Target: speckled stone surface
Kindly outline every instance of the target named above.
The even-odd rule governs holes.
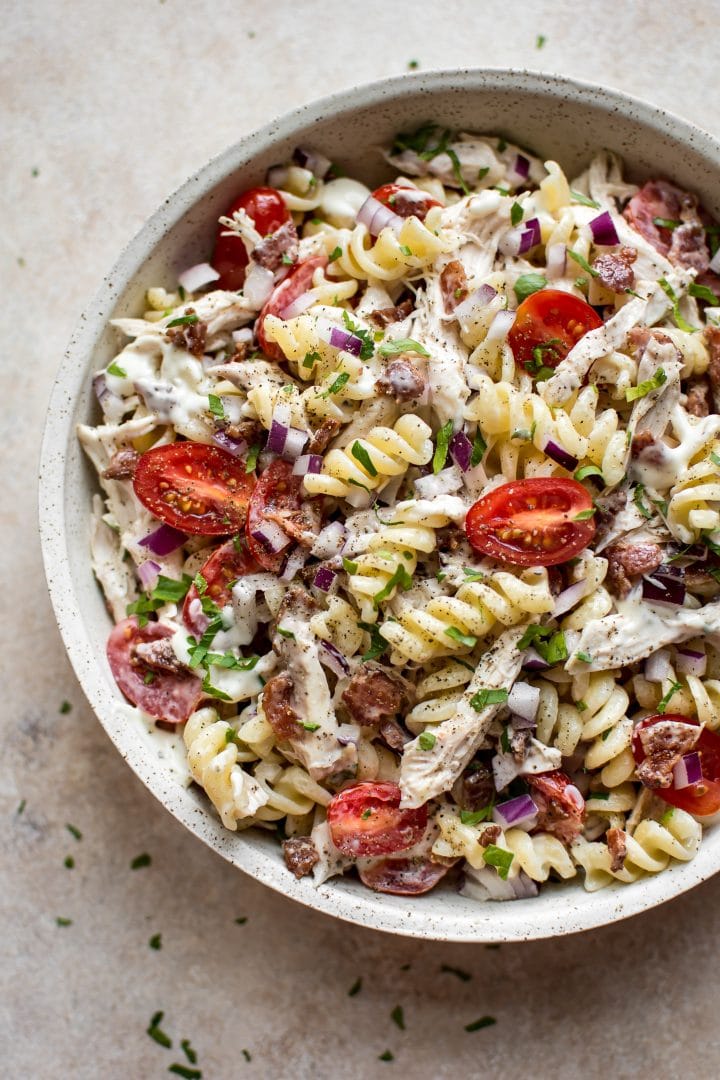
[[[400,940],[331,920],[273,894],[215,856],[168,815],[128,770],[91,713],[69,668],[45,594],[35,520],[35,480],[39,438],[51,382],[77,316],[128,237],[183,178],[243,133],[294,106],[335,89],[403,71],[412,58],[424,68],[486,65],[542,68],[616,86],[653,100],[720,135],[720,100],[707,89],[715,68],[714,34],[719,4],[696,3],[679,17],[669,5],[610,3],[583,11],[568,3],[527,3],[503,21],[477,0],[346,9],[324,3],[267,6],[219,1],[209,11],[176,3],[40,3],[6,10],[0,54],[0,127],[4,138],[0,275],[4,287],[0,419],[6,466],[2,508],[5,707],[0,782],[2,845],[0,1020],[3,1074],[13,1078],[160,1077],[173,1062],[186,1062],[179,1040],[190,1039],[204,1077],[374,1077],[400,1071],[411,1077],[645,1075],[667,1078],[714,1075],[720,1053],[715,1009],[719,879],[635,920],[573,938],[493,948]],[[144,1032],[157,1009],[174,1048],[153,1042]],[[468,1034],[463,1027],[486,1014],[498,1023]],[[389,1014],[400,1003],[407,1030],[400,1030]],[[147,851],[152,864],[132,871],[131,860]],[[467,971],[470,982],[441,969],[443,964]],[[161,950],[148,946],[161,933]],[[361,991],[347,995],[360,976]]]

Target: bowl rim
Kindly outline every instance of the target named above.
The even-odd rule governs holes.
[[[275,141],[290,137],[297,129],[330,116],[387,103],[387,99],[424,95],[429,105],[435,91],[512,90],[560,99],[570,96],[581,105],[619,110],[643,127],[668,133],[720,164],[720,142],[693,123],[633,95],[578,79],[528,69],[473,68],[432,70],[393,76],[336,92],[293,109],[238,139],[186,179],[151,215],[126,245],[79,318],[51,391],[41,447],[39,478],[39,528],[43,560],[51,602],[63,642],[79,683],[102,726],[128,764],[168,812],[225,859],[265,885],[316,910],[368,928],[422,939],[486,943],[543,939],[591,929],[640,913],[684,893],[720,870],[720,852],[703,843],[696,858],[629,886],[611,886],[591,895],[585,905],[574,906],[567,892],[556,892],[557,904],[526,907],[526,901],[503,905],[479,904],[475,920],[432,914],[426,908],[427,898],[395,898],[369,892],[366,897],[340,877],[316,887],[307,879],[295,880],[274,856],[243,842],[242,833],[230,833],[196,805],[178,784],[167,790],[160,774],[123,733],[122,707],[109,691],[97,660],[97,646],[85,627],[70,566],[65,525],[65,450],[74,436],[74,408],[80,388],[86,383],[88,360],[120,294],[132,280],[136,270],[167,233],[207,190]]]

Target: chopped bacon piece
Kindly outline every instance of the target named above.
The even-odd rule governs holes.
[[[378,309],[368,313],[367,318],[380,328],[384,328],[392,323],[404,320],[413,312],[413,303],[411,299],[407,299],[395,306]]]
[[[647,449],[655,444],[656,440],[654,435],[650,431],[642,430],[633,436],[631,444],[631,457],[634,458],[638,457]]]
[[[457,259],[446,264],[440,274],[440,285],[445,311],[449,315],[457,305],[467,298],[469,292],[467,275],[464,266]]]
[[[610,545],[604,553],[608,559],[607,582],[610,593],[623,599],[629,592],[632,586],[631,577],[647,573],[657,568],[663,562],[663,552],[657,544],[643,542],[634,544],[618,543]]]
[[[352,677],[342,696],[342,700],[355,721],[365,726],[372,726],[395,717],[401,712],[408,699],[408,689],[404,681],[379,667],[365,663]]]
[[[322,422],[319,427],[314,433],[308,445],[306,454],[320,454],[324,452],[332,438],[336,435],[341,426],[341,421],[327,416]]]
[[[310,873],[319,860],[319,855],[310,836],[298,836],[283,841],[282,845],[284,859],[287,867],[298,879]]]
[[[411,737],[405,729],[394,719],[384,719],[379,726],[379,734],[381,739],[390,749],[401,753],[407,743],[411,741]]]
[[[167,337],[176,347],[184,349],[197,358],[201,357],[204,353],[207,337],[207,324],[199,319],[195,322],[189,322],[166,330]],[[186,315],[191,316],[195,314],[192,308],[188,308]]]
[[[607,288],[616,293],[622,293],[634,284],[635,276],[631,265],[637,258],[637,251],[630,247],[623,246],[616,252],[608,253],[598,256],[594,261],[592,265],[598,276],[598,280]]]
[[[667,257],[675,264],[687,269],[694,269],[699,273],[705,272],[709,268],[710,256],[706,241],[705,231],[699,220],[695,222],[686,222],[673,230],[672,241]]]
[[[707,417],[710,412],[710,385],[707,379],[700,378],[689,384],[687,391],[686,410],[692,415],[699,417]]]
[[[264,687],[262,697],[262,707],[268,721],[276,735],[281,739],[296,738],[303,734],[303,729],[298,716],[291,703],[293,687],[293,680],[287,672],[282,672],[269,680]]]
[[[456,796],[463,809],[476,811],[490,804],[495,796],[495,790],[492,769],[483,763],[476,762],[463,773],[460,784],[460,789]]]
[[[650,726],[638,729],[640,742],[646,758],[636,767],[637,775],[644,785],[650,789],[669,788],[673,781],[673,769],[683,755],[692,750],[701,734],[701,727],[672,720],[656,722]]]
[[[378,391],[383,394],[394,397],[395,401],[400,403],[418,399],[424,394],[426,387],[425,377],[409,359],[403,357],[391,361],[377,380],[375,385]]]
[[[539,810],[537,828],[556,836],[565,843],[572,843],[581,832],[585,815],[585,802],[580,792],[565,773],[559,770],[536,775],[529,775],[525,778],[532,789],[532,796]]]
[[[130,654],[132,663],[140,663],[157,672],[167,672],[175,674],[186,674],[188,670],[186,666],[180,662],[173,649],[170,638],[162,638],[145,642],[139,642],[131,646]]]
[[[116,452],[111,459],[107,467],[103,472],[103,478],[107,479],[120,480],[132,479],[140,456],[135,450],[126,448]]]
[[[266,519],[274,521],[291,537],[303,546],[310,547],[315,541],[319,532],[321,520],[320,508],[314,502],[303,502],[296,508],[282,506],[266,508],[264,515]]]
[[[610,868],[613,873],[622,870],[627,852],[627,835],[624,830],[617,828],[609,828],[606,834],[606,841],[611,858],[611,863]]]
[[[496,824],[490,824],[483,829],[479,837],[479,842],[481,846],[486,847],[491,844],[496,844],[500,838],[502,831],[500,826]]]
[[[254,262],[260,266],[273,272],[277,271],[281,266],[297,262],[299,249],[298,235],[295,226],[291,220],[281,225],[277,230],[260,241],[254,249],[252,255]]]

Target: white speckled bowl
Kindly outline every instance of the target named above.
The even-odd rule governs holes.
[[[89,505],[96,483],[75,439],[76,423],[96,419],[89,373],[107,363],[116,350],[116,336],[107,326],[110,316],[137,314],[148,285],[174,286],[178,271],[208,256],[217,218],[238,191],[262,182],[268,167],[286,159],[296,144],[312,144],[371,186],[391,177],[375,148],[396,134],[430,119],[455,129],[502,134],[562,164],[573,176],[597,148],[607,147],[623,155],[631,178],[666,175],[700,194],[705,205],[719,217],[720,145],[706,133],[650,105],[615,92],[556,77],[526,72],[478,70],[428,73],[391,79],[335,95],[295,111],[241,140],[193,176],[159,208],[125,250],[83,316],[68,349],[51,398],[42,452],[40,487],[40,521],[46,573],[58,623],[76,674],[94,710],[123,757],[164,806],[197,836],[242,870],[290,897],[326,913],[373,928],[417,937],[478,942],[523,940],[571,933],[632,915],[674,897],[714,874],[720,867],[720,832],[711,828],[695,860],[635,884],[586,894],[580,880],[545,888],[536,900],[481,904],[441,889],[415,900],[372,893],[354,880],[335,879],[316,889],[308,878],[296,881],[284,867],[279,847],[269,835],[226,831],[201,795],[182,786],[137,726],[129,723],[105,658],[105,641],[111,624],[88,561]]]

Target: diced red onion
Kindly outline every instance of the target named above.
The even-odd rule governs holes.
[[[535,882],[522,870],[516,875],[510,875],[505,881],[500,877],[494,867],[484,866],[479,869],[472,869],[471,873],[465,874],[459,889],[461,895],[477,901],[509,901],[532,898],[538,896],[539,890]]]
[[[529,720],[524,717],[517,715],[512,715],[510,718],[510,723],[514,731],[535,730],[537,726],[535,720]]]
[[[566,271],[567,253],[567,249],[565,243],[557,243],[549,245],[546,249],[546,275],[549,280],[554,280],[563,277]]]
[[[515,827],[529,829],[537,823],[538,807],[530,796],[525,794],[495,805],[492,815],[495,822],[505,828]]]
[[[373,497],[373,493],[358,487],[353,487],[345,497],[345,501],[356,509],[363,509],[369,506]]]
[[[552,613],[553,617],[557,618],[566,613],[585,596],[587,586],[585,581],[580,581],[575,583],[559,593],[555,601],[555,605]]]
[[[524,179],[527,179],[529,175],[530,163],[529,159],[523,154],[517,154],[515,160],[513,168],[516,174]]]
[[[605,211],[589,222],[595,243],[601,246],[614,246],[619,244],[619,240],[616,229],[609,211]]]
[[[220,275],[209,263],[205,262],[194,265],[182,272],[178,277],[178,282],[181,287],[189,293],[193,293],[207,285],[219,279]]]
[[[277,553],[285,549],[291,543],[291,539],[280,526],[276,522],[266,519],[261,526],[251,532],[252,537],[264,546],[269,553]]]
[[[106,378],[104,373],[100,373],[93,378],[93,389],[97,399],[101,404],[110,393],[109,389],[107,385]]]
[[[388,506],[392,504],[396,501],[398,493],[404,482],[405,478],[404,473],[390,479],[390,480],[377,495],[377,501]]]
[[[577,467],[578,463],[578,459],[572,455],[560,445],[549,438],[544,447],[544,452],[558,464],[562,467],[569,471],[574,471]]]
[[[301,454],[309,438],[309,432],[289,426],[291,414],[290,407],[284,403],[279,403],[275,407],[267,440],[265,450],[278,455],[289,461],[295,461]]]
[[[504,309],[497,312],[489,328],[485,341],[490,344],[504,342],[515,320],[516,312],[508,309]]]
[[[672,678],[672,671],[669,650],[663,648],[654,653],[645,661],[644,668],[644,676],[647,681],[653,683],[661,683]]]
[[[313,585],[320,590],[327,593],[330,590],[337,575],[337,571],[327,566],[320,566],[316,573],[313,581]]]
[[[416,496],[425,499],[433,499],[446,494],[451,494],[460,490],[463,484],[462,475],[456,466],[451,466],[436,474],[429,474],[415,480],[414,487]]]
[[[298,317],[312,305],[315,299],[311,291],[304,292],[294,301],[281,311],[280,318],[286,320]]]
[[[329,343],[332,347],[348,352],[355,356],[359,356],[362,349],[362,341],[359,337],[337,327],[333,327],[330,334]]]
[[[253,337],[253,333],[251,327],[244,327],[232,332],[232,339],[234,343],[250,343]]]
[[[497,791],[500,791],[507,787],[516,777],[519,771],[519,767],[511,753],[498,753],[492,757],[492,765],[494,784]]]
[[[678,606],[683,604],[686,592],[681,570],[666,565],[659,568],[649,576],[642,579],[642,592],[643,598],[653,603],[665,603]]]
[[[330,642],[321,639],[319,655],[320,661],[337,675],[341,677],[349,673],[350,668],[348,662],[339,650]]]
[[[334,521],[321,530],[311,549],[311,554],[319,558],[331,558],[342,551],[346,542],[347,531],[342,522]]]
[[[318,152],[309,148],[296,147],[293,152],[292,159],[295,164],[312,172],[315,177],[320,180],[324,179],[332,165],[331,160]]]
[[[402,227],[404,219],[370,195],[361,206],[356,215],[357,222],[366,226],[371,235],[376,236],[386,227],[396,230]]]
[[[531,647],[524,650],[523,669],[530,671],[543,671],[548,669],[551,665],[533,648]]]
[[[680,647],[677,651],[677,661],[676,666],[678,671],[684,674],[689,674],[694,676],[701,677],[706,674],[707,658],[705,654],[701,652]]]
[[[284,450],[286,442],[288,436],[289,428],[286,424],[281,422],[273,416],[265,448],[268,451],[277,454],[281,454]]]
[[[358,745],[360,738],[360,729],[358,725],[348,723],[338,725],[336,737],[339,744],[344,746],[351,745]],[[320,653],[321,662],[323,662],[323,657]],[[341,677],[346,673],[342,672]],[[341,673],[336,671],[336,675]]]
[[[154,587],[157,581],[161,568],[158,563],[152,560],[148,560],[137,566],[137,575],[145,591],[151,591]]]
[[[173,552],[182,546],[189,539],[184,533],[167,524],[163,524],[139,541],[139,545],[147,548],[156,555],[163,557]]]
[[[213,442],[218,446],[236,458],[242,458],[246,453],[248,448],[246,440],[233,438],[224,431],[216,431],[213,436]]]
[[[284,583],[288,583],[292,581],[300,569],[302,569],[306,562],[308,557],[307,551],[303,548],[299,546],[289,554],[286,563],[278,579]]]
[[[272,271],[251,261],[248,268],[243,285],[243,295],[250,305],[258,310],[263,307],[275,288],[275,279]]]
[[[320,473],[322,468],[323,459],[321,455],[316,454],[300,455],[295,461],[293,467],[292,474],[302,476],[310,473]]]
[[[491,301],[497,296],[497,292],[493,287],[486,283],[473,292],[463,301],[455,307],[454,312],[455,318],[462,322],[468,322],[472,321],[480,310],[486,308]]]
[[[717,251],[710,261],[709,265],[709,269],[715,273],[720,273],[720,246]]]
[[[309,433],[298,428],[291,427],[288,432],[284,451],[281,456],[288,461],[295,461],[302,453],[309,439]]]
[[[271,167],[266,174],[266,178],[268,186],[278,189],[284,188],[287,183],[288,177],[288,168],[284,165],[277,165]]]
[[[463,473],[469,469],[472,455],[473,445],[467,435],[463,431],[458,431],[452,438],[449,445],[449,452],[455,463]]]
[[[700,754],[696,752],[692,752],[683,756],[673,769],[673,787],[677,790],[686,788],[702,781],[702,770]]]
[[[511,712],[530,721],[535,721],[540,701],[540,689],[523,682],[516,682],[509,693],[507,703]]]

